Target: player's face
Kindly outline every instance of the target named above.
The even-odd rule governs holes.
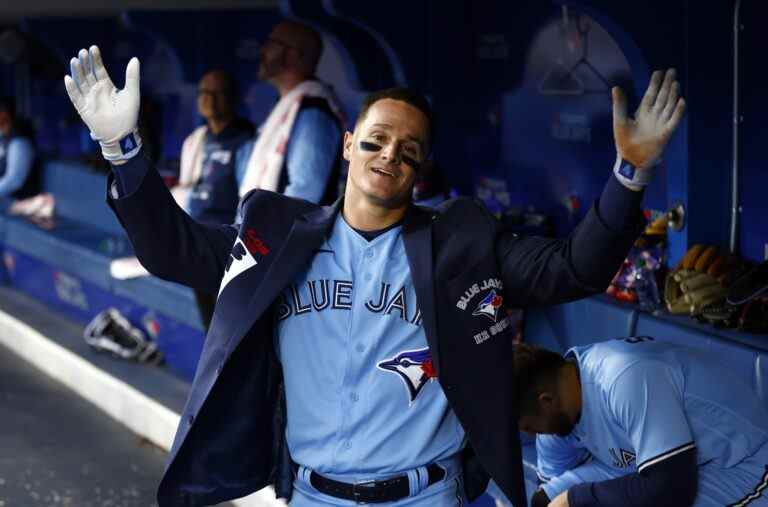
[[[263,81],[268,81],[283,72],[288,66],[289,51],[296,49],[292,42],[292,36],[286,25],[278,24],[263,43],[260,50],[260,60],[258,74],[258,78]]]
[[[532,434],[554,434],[560,436],[567,436],[573,431],[574,425],[567,413],[563,408],[559,397],[548,393],[540,395],[536,409],[527,413],[523,414],[519,417],[519,430]]]
[[[206,119],[217,119],[231,116],[232,112],[232,107],[230,103],[230,98],[227,93],[225,78],[216,72],[212,72],[205,75],[201,80],[198,86],[198,95],[197,102],[198,110],[201,116]]]
[[[346,132],[344,140],[344,158],[349,161],[348,192],[348,197],[365,199],[376,205],[388,208],[402,207],[409,202],[419,165],[424,161],[429,127],[427,117],[418,109],[405,102],[391,99],[383,99],[376,102],[369,108],[365,117],[355,128],[354,133]]]

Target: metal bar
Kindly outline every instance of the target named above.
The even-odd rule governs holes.
[[[739,109],[739,43],[741,27],[740,18],[740,10],[741,0],[736,0],[734,8],[734,16],[733,27],[734,31],[733,50],[733,107],[732,162],[731,184],[732,184],[731,206],[730,251],[736,254],[739,248],[738,241],[740,205],[739,180],[739,132],[741,119]]]

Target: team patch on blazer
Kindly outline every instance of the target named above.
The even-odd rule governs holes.
[[[248,250],[254,255],[257,253],[261,255],[261,256],[265,256],[269,254],[270,250],[262,240],[258,236],[255,230],[251,228],[247,228],[245,236],[245,245]]]
[[[501,291],[503,288],[503,282],[497,278],[490,278],[478,283],[475,283],[468,288],[457,302],[456,305],[460,310],[466,310],[476,295],[494,289]]]
[[[497,322],[499,313],[503,305],[503,297],[497,293],[496,290],[492,289],[486,293],[473,312],[472,316],[484,316],[490,319],[493,323]]]
[[[437,378],[433,365],[431,355],[428,348],[413,350],[400,352],[394,357],[378,363],[378,368],[391,373],[397,374],[403,382],[407,390],[409,398],[409,404],[412,405],[423,388],[427,383]]]

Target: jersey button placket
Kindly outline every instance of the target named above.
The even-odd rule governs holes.
[[[352,350],[355,339],[359,308],[359,300],[363,298],[361,294],[361,268],[364,264],[363,260],[367,252],[361,249],[353,253],[351,280],[353,281],[352,302],[352,308],[348,315],[349,322],[347,330],[346,349],[346,358],[342,380],[339,392],[340,419],[338,425],[336,454],[340,456],[341,462],[350,460],[345,454],[352,447],[349,428],[354,426],[354,402],[351,398],[350,394],[355,387],[356,372],[355,355]]]

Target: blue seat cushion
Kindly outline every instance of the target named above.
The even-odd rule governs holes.
[[[146,276],[137,278],[124,280],[113,280],[113,291],[116,295],[128,298],[142,305],[172,317],[176,320],[200,331],[204,330],[193,292],[190,288],[151,276]]]
[[[169,316],[196,329],[203,330],[192,290],[185,287],[150,276],[126,280],[115,280],[110,273],[110,265],[113,259],[135,255],[125,235],[116,235],[65,217],[57,217],[52,228],[44,229],[22,218],[4,215],[0,223],[0,229],[5,231],[4,244],[91,283],[104,290],[129,299],[141,305]]]
[[[95,284],[102,289],[109,290],[112,281],[109,270],[111,259],[133,255],[132,247],[125,236],[117,236],[66,218],[56,218],[53,226],[49,229],[44,229],[22,218],[6,216],[4,220],[5,228],[4,244]]]

